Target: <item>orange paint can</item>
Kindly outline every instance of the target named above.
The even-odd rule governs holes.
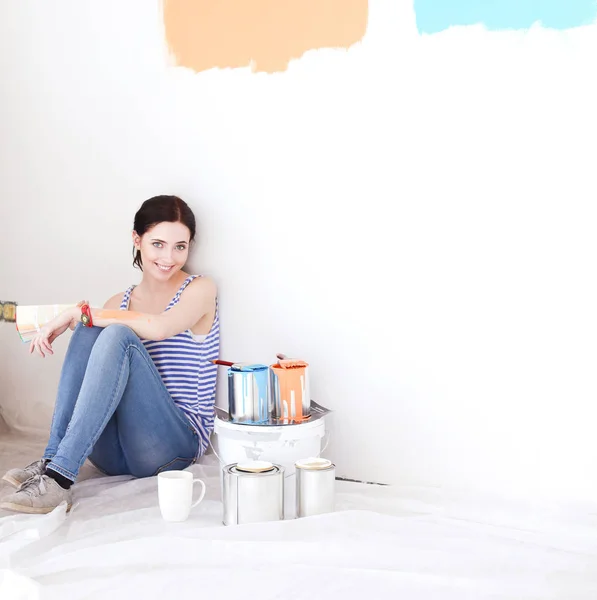
[[[298,423],[302,422],[310,417],[310,407],[311,403],[309,390],[308,371],[308,365],[289,368],[283,368],[277,363],[269,366],[270,374],[272,409],[274,419],[286,423]]]

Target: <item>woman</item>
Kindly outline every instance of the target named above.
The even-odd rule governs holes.
[[[48,444],[42,458],[23,469],[12,469],[3,478],[19,490],[5,498],[0,508],[27,513],[48,513],[65,500],[70,509],[72,502],[71,488],[86,458],[107,475],[131,474],[136,477],[149,477],[166,470],[184,469],[196,461],[206,449],[213,424],[217,367],[212,362],[219,354],[219,324],[216,287],[210,278],[188,274],[183,271],[195,233],[195,218],[187,204],[176,196],[157,196],[144,202],[135,216],[133,236],[133,262],[143,273],[141,283],[109,299],[102,309],[89,307],[85,301],[61,314],[43,328],[31,343],[30,352],[44,356],[53,354],[52,342],[68,328],[74,329],[62,370]]]

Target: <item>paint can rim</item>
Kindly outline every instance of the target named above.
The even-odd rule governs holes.
[[[238,463],[233,463],[223,467],[223,472],[240,477],[245,477],[252,478],[270,476],[284,473],[284,469],[281,465],[273,464],[273,466],[270,470],[257,472],[245,471],[241,470],[237,468]]]
[[[336,467],[333,462],[327,459],[316,457],[309,457],[311,458],[301,459],[295,462],[295,468],[304,470],[315,471],[323,471],[331,469]]]
[[[241,463],[236,463],[236,467],[237,471],[245,472],[250,473],[255,473],[268,472],[274,470],[274,464],[268,461],[253,460],[255,461],[248,461]]]

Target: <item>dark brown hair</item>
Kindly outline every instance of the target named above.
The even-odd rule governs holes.
[[[196,233],[196,224],[195,217],[190,207],[180,197],[169,195],[159,195],[146,200],[141,206],[135,215],[134,220],[134,229],[139,236],[143,235],[154,226],[162,222],[179,222],[187,226],[190,231],[190,241],[193,241]],[[142,260],[140,251],[133,248],[133,265],[142,270]]]

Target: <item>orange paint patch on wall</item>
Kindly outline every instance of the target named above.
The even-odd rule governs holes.
[[[362,39],[366,31],[368,19],[368,0],[163,0],[163,7],[166,41],[176,64],[199,72],[213,68],[234,68],[251,66],[253,70],[272,73],[286,70],[290,60],[299,58],[309,50],[323,48],[348,48]]]

